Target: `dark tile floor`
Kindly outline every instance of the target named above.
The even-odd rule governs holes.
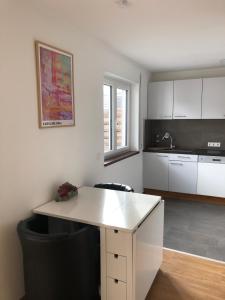
[[[210,258],[225,261],[225,206],[204,203],[200,202],[179,200],[165,200],[165,216],[164,239],[164,247],[186,252]]]

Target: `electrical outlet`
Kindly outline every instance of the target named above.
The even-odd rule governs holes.
[[[214,147],[218,148],[221,147],[221,143],[219,142],[208,142],[208,147]]]

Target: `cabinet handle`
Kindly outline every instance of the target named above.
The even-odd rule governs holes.
[[[187,156],[178,156],[178,158],[191,159],[191,157]]]
[[[117,235],[118,231],[119,230],[114,230],[114,234],[115,232]]]
[[[168,155],[163,155],[157,154],[158,157],[161,157],[168,158]]]
[[[118,259],[118,254],[114,254],[114,258],[117,259]]]
[[[114,279],[114,281],[117,285],[118,284],[118,280],[116,279]]]
[[[183,166],[183,163],[169,163],[172,165],[176,165]]]
[[[174,117],[184,118],[188,117],[185,115],[175,115]]]

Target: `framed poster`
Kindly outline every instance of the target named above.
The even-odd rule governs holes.
[[[73,55],[70,53],[48,45],[38,41],[35,42],[36,56],[37,77],[38,93],[39,121],[39,127],[42,128],[50,127],[73,126],[75,125],[74,100],[74,90],[73,67]]]

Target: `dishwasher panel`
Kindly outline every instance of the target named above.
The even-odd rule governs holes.
[[[200,161],[200,157],[199,156],[198,171],[198,176],[197,193],[201,195],[205,195],[219,197],[225,197],[225,158],[223,157],[206,157],[208,158]],[[208,159],[211,159],[211,162],[207,162],[207,160]],[[217,160],[221,158],[222,162]]]
[[[225,164],[225,157],[223,156],[208,156],[200,155],[198,161],[202,163],[214,163]]]

